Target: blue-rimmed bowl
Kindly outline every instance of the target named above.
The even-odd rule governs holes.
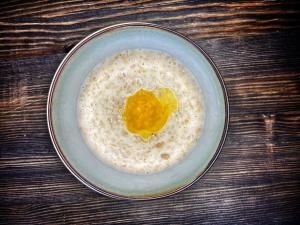
[[[191,40],[179,33],[153,24],[143,23],[124,23],[104,28],[88,36],[76,45],[64,59],[55,73],[49,92],[47,108],[47,118],[50,135],[55,148],[62,161],[74,176],[87,186],[96,191],[108,196],[123,199],[152,199],[167,196],[178,192],[189,186],[205,174],[216,159],[224,143],[228,127],[229,110],[227,93],[221,75],[212,61],[204,51]],[[144,48],[162,51],[174,57],[190,70],[202,91],[205,105],[205,119],[203,131],[196,145],[182,161],[173,166],[161,172],[148,175],[132,174],[120,171],[107,165],[97,158],[86,144],[80,132],[77,115],[78,98],[82,84],[96,65],[107,57],[124,50],[137,48]]]

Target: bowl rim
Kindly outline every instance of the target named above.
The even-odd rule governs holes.
[[[74,46],[61,62],[55,73],[50,86],[47,102],[47,122],[49,134],[54,147],[59,157],[68,170],[82,183],[91,189],[108,197],[116,199],[131,200],[151,200],[166,197],[182,191],[186,189],[203,177],[212,166],[218,157],[225,142],[228,131],[229,121],[229,101],[226,86],[221,74],[214,62],[202,48],[192,40],[184,35],[178,32],[153,23],[137,22],[128,22],[126,23],[120,23],[102,28],[103,29],[98,30],[87,36]],[[180,187],[165,193],[159,193],[147,196],[127,196],[110,192],[99,187],[89,181],[76,170],[66,158],[63,153],[62,149],[58,143],[53,127],[52,116],[52,102],[57,82],[66,64],[69,60],[81,47],[94,38],[98,36],[116,29],[126,27],[146,27],[158,29],[167,32],[171,33],[179,37],[184,39],[194,46],[206,59],[210,64],[214,70],[217,76],[222,89],[225,106],[225,120],[222,135],[218,146],[212,158],[205,169],[192,181]]]

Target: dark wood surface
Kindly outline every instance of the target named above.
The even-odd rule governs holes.
[[[299,4],[295,1],[159,1],[149,0],[127,1],[94,1],[72,0],[46,1],[42,0],[32,1],[0,1],[0,149],[0,223],[5,224],[285,224],[296,223],[300,218],[300,67]],[[67,170],[59,159],[51,143],[47,128],[46,117],[46,101],[50,83],[57,67],[68,51],[81,39],[92,32],[111,24],[130,21],[143,21],[156,23],[183,33],[194,40],[208,52],[222,73],[228,89],[230,101],[230,123],[228,137],[219,158],[205,177],[188,189],[171,197],[152,201],[135,202],[114,200],[93,192],[78,181]]]

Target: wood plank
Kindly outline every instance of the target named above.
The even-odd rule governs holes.
[[[0,33],[0,58],[15,57],[20,57],[28,55],[36,55],[58,53],[64,52],[66,45],[73,45],[85,36],[90,33],[113,23],[133,21],[140,21],[157,23],[174,29],[184,33],[196,40],[203,38],[222,37],[233,37],[253,34],[257,35],[272,31],[285,30],[297,30],[299,27],[299,21],[296,16],[299,11],[296,2],[292,1],[286,2],[279,1],[275,2],[270,1],[266,2],[255,1],[241,2],[230,2],[226,3],[218,2],[196,2],[174,1],[160,2],[147,0],[130,2],[126,1],[96,2],[86,2],[82,5],[82,1],[41,2],[37,0],[37,4],[22,4],[20,8],[14,5],[4,7],[0,15],[0,24],[3,29]],[[84,17],[76,15],[86,15]],[[123,10],[125,6],[127,10]]]
[[[224,224],[228,224],[228,221],[234,221],[235,224],[252,223],[258,224],[283,223],[293,221],[296,217],[291,208],[299,207],[299,203],[296,198],[299,194],[299,190],[295,192],[294,187],[294,183],[286,183],[267,185],[255,185],[248,187],[233,188],[226,186],[222,189],[211,187],[187,191],[182,195],[173,196],[167,199],[161,199],[156,201],[142,202],[116,201],[100,196],[95,196],[89,199],[78,197],[77,193],[72,193],[73,199],[77,197],[77,202],[70,202],[66,201],[62,203],[57,202],[53,203],[37,202],[34,204],[19,204],[13,207],[7,206],[3,207],[6,213],[6,220],[16,224],[37,224],[62,223],[66,224],[81,223],[93,223],[101,221],[101,224],[128,224],[133,222],[137,224],[145,223],[149,224],[162,223],[192,224],[202,221],[206,224],[213,223]],[[205,204],[208,200],[211,204]],[[207,194],[202,195],[203,191]],[[268,200],[271,196],[272,201]]]

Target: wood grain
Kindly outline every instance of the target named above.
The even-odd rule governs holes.
[[[295,1],[157,1],[150,0],[128,1],[84,1],[80,0],[54,1],[25,1],[13,0],[0,3],[0,110],[0,224],[291,224],[299,221],[300,197],[300,154],[300,100],[299,3]],[[228,137],[219,158],[206,176],[187,190],[168,198],[145,202],[119,201],[107,198],[88,189],[71,175],[63,165],[55,152],[48,133],[46,118],[46,104],[48,91],[54,72],[65,55],[83,37],[98,29],[114,23],[130,21],[154,22],[184,33],[198,43],[213,59],[224,78],[228,90],[230,103],[230,123]]]
[[[293,1],[276,1],[264,2],[258,1],[236,2],[178,1],[146,1],[106,1],[102,2],[86,1],[52,1],[54,2],[43,1],[20,3],[13,2],[4,6],[2,12],[0,12],[0,26],[2,26],[2,30],[0,30],[0,58],[31,55],[48,54],[63,52],[67,45],[72,45],[76,43],[86,35],[103,27],[117,22],[140,21],[157,23],[187,34],[192,38],[196,39],[203,38],[240,36],[252,34],[259,35],[270,31],[287,30],[297,30],[299,26],[297,15],[299,12],[299,5]]]

